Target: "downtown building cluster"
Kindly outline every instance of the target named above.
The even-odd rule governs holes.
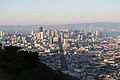
[[[58,38],[61,37],[62,43],[62,47],[63,45],[64,51],[65,53],[69,53],[73,51],[80,50],[80,45],[81,47],[80,43],[83,42],[98,42],[98,37],[101,37],[102,36],[101,32],[97,31],[96,31],[93,33],[87,32],[89,33],[85,34],[84,31],[74,30],[65,30],[61,31],[57,30],[44,30],[43,32],[43,27],[39,27],[39,31],[37,32],[34,31],[34,29],[30,32],[32,33],[25,34],[21,34],[21,33],[16,31],[15,33],[11,34],[10,34],[7,32],[0,31],[0,41],[2,42],[3,46],[8,46],[10,45],[15,46],[19,46],[25,48],[23,49],[37,50],[37,52],[47,52],[45,53],[55,52],[59,50],[58,42]]]
[[[61,70],[61,63],[60,54],[61,50],[60,45],[62,45],[64,57],[65,57],[66,64],[68,68],[66,70],[62,70],[64,73],[72,75],[77,77],[83,80],[87,80],[106,79],[120,79],[120,37],[103,37],[101,31],[93,31],[73,30],[43,30],[43,27],[40,27],[38,32],[35,32],[34,29],[30,31],[32,32],[30,33],[25,35],[18,32],[11,34],[4,32],[1,31],[0,34],[0,40],[3,46],[8,46],[12,45],[13,46],[17,46],[21,47],[25,50],[36,51],[39,53],[40,58],[40,62],[41,62],[47,65],[53,69],[57,70]],[[59,39],[61,39],[60,43],[59,44]]]

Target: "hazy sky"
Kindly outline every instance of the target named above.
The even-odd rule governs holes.
[[[0,0],[0,24],[67,24],[71,23],[96,22],[120,22],[120,0]]]

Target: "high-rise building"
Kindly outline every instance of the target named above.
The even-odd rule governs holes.
[[[43,32],[39,32],[36,34],[37,38],[38,39],[44,40],[43,39],[43,35],[44,37]]]
[[[53,37],[55,36],[55,32],[56,31],[52,30],[52,33],[51,33]]]
[[[34,33],[34,28],[31,32],[31,35],[34,35],[35,31]]]
[[[68,43],[68,39],[64,39],[63,42],[63,46],[64,50],[67,49],[69,44]]]
[[[50,30],[48,30],[47,36],[52,36],[52,31]]]
[[[53,44],[53,37],[51,35],[49,38],[49,43],[50,45]]]
[[[39,27],[39,32],[37,36],[39,39],[43,40],[44,36],[43,29],[43,27]]]
[[[43,32],[43,27],[39,27],[39,32]]]
[[[59,35],[59,31],[58,30],[54,30],[55,32],[55,36],[58,36]]]
[[[85,41],[85,35],[83,34],[80,35],[80,40]]]
[[[95,31],[95,36],[98,38],[102,37],[102,32],[98,31]]]
[[[2,39],[3,33],[4,32],[0,31],[0,39]]]

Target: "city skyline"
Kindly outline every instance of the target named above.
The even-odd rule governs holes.
[[[53,0],[49,0],[51,1],[45,0],[23,0],[1,0],[0,5],[0,25],[2,25],[7,24],[5,25],[14,24],[20,24],[18,25],[25,24],[64,24],[81,23],[98,22],[119,22],[120,20],[119,16],[120,12],[119,10],[120,6],[119,4],[120,2],[119,0],[83,0],[59,0],[61,1]]]

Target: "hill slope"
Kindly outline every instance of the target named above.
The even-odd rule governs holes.
[[[76,78],[72,77],[62,73],[63,72],[53,70],[45,65],[41,63],[39,63],[38,57],[37,53],[33,52],[24,51],[20,50],[21,48],[9,46],[10,47],[5,47],[4,50],[3,49],[1,53],[0,51],[0,80],[77,80]]]

